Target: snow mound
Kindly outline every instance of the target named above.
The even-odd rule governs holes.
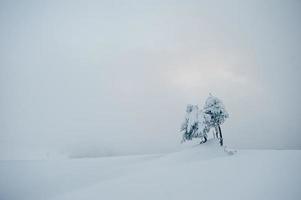
[[[207,160],[215,159],[216,158],[228,156],[228,155],[224,150],[224,148],[220,146],[218,140],[214,139],[210,139],[205,143],[201,144],[197,144],[191,147],[189,147],[181,151],[172,153],[166,155],[161,157],[160,160],[170,163],[180,163],[178,164],[189,162],[199,162]]]

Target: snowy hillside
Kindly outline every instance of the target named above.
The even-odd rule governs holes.
[[[162,155],[128,156],[85,159],[55,160],[19,161],[0,161],[0,200],[39,200],[43,199],[60,200],[79,200],[108,199],[113,200],[117,199],[140,200],[212,199],[272,199],[299,199],[301,195],[300,187],[301,179],[299,172],[301,168],[301,151],[297,150],[239,150],[237,154],[230,156],[223,151],[215,142],[211,141],[205,144],[193,146],[181,151]]]

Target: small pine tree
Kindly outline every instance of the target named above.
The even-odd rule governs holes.
[[[202,113],[199,109],[197,105],[187,105],[186,112],[186,114],[184,122],[181,127],[181,131],[183,135],[183,142],[187,140],[191,140],[194,138],[202,138],[201,144],[207,141],[207,133],[208,133],[210,129],[205,121],[205,118],[204,113]]]
[[[198,106],[189,104],[186,108],[186,114],[185,119],[181,127],[181,131],[183,134],[183,141],[190,140],[194,137],[193,136],[197,129],[197,127],[198,119],[197,121],[198,115]]]
[[[210,130],[210,128],[207,123],[206,120],[207,122],[206,118],[206,114],[201,110],[200,112],[199,110],[198,117],[198,124],[197,128],[198,128],[195,134],[195,138],[202,138],[202,139],[201,143],[205,143],[206,142],[208,137],[207,134]]]
[[[207,99],[204,106],[203,111],[205,114],[205,118],[206,118],[205,122],[207,126],[207,127],[214,128],[218,134],[220,140],[220,144],[222,147],[223,143],[223,139],[221,129],[220,127],[229,116],[228,112],[226,110],[224,105],[221,100],[216,97],[215,97],[210,94],[210,95]]]

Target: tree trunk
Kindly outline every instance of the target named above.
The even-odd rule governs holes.
[[[220,145],[223,146],[223,139],[221,129],[219,125],[218,126],[219,133],[220,139]]]
[[[218,137],[218,130],[216,126],[215,127],[215,135],[217,139]]]
[[[204,137],[204,140],[201,140],[200,144],[206,143],[207,141],[207,137]]]

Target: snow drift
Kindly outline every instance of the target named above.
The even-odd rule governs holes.
[[[204,144],[191,147],[181,151],[167,154],[157,155],[110,157],[87,159],[53,160],[35,161],[0,161],[0,200],[31,200],[50,199],[55,200],[118,199],[143,200],[212,199],[262,199],[266,200],[285,199],[299,199],[301,194],[300,188],[301,180],[299,173],[301,166],[301,151],[297,150],[241,150],[232,156],[228,155],[216,142],[211,140]]]

